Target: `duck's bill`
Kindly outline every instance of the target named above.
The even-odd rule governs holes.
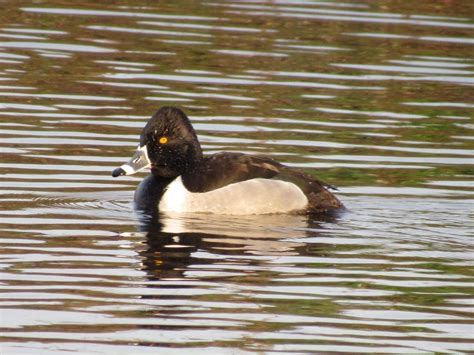
[[[151,166],[151,163],[148,157],[146,145],[142,147],[138,147],[130,161],[124,164],[112,172],[112,177],[116,177],[124,175],[130,175],[134,174]]]

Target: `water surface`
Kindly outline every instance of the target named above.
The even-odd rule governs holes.
[[[468,2],[330,1],[177,1],[161,4],[142,0],[106,2],[19,1],[3,2],[0,17],[0,187],[1,298],[1,354],[124,354],[139,353],[244,354],[350,352],[473,352],[473,314],[472,288],[473,137],[473,6]],[[177,105],[189,114],[206,152],[235,151],[268,155],[338,186],[338,195],[349,211],[336,219],[286,215],[257,216],[167,215],[144,224],[132,210],[133,189],[145,174],[112,180],[110,172],[129,158],[137,144],[139,132],[153,112],[162,105]]]

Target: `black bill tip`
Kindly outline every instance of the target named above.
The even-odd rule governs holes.
[[[121,168],[116,168],[112,173],[112,177],[118,177],[126,174],[124,170]]]

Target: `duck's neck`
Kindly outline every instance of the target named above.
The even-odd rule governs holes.
[[[201,166],[203,159],[203,155],[202,150],[199,144],[200,143],[193,145],[189,145],[187,151],[186,151],[184,160],[185,162],[183,172],[183,176],[187,173],[192,173]],[[196,139],[197,141],[197,136]]]
[[[203,189],[205,180],[205,176],[203,167],[205,158],[201,155],[198,159],[193,160],[191,164],[187,168],[185,172],[181,175],[182,181],[184,185],[189,191],[194,192],[203,192]]]

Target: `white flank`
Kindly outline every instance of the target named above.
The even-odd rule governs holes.
[[[283,213],[303,209],[307,205],[308,201],[305,195],[295,184],[283,181],[258,178],[236,183],[205,193],[193,193],[187,190],[183,184],[180,176],[169,184],[160,202],[158,207],[160,211],[171,212],[187,212],[191,213],[198,212],[237,215]]]

